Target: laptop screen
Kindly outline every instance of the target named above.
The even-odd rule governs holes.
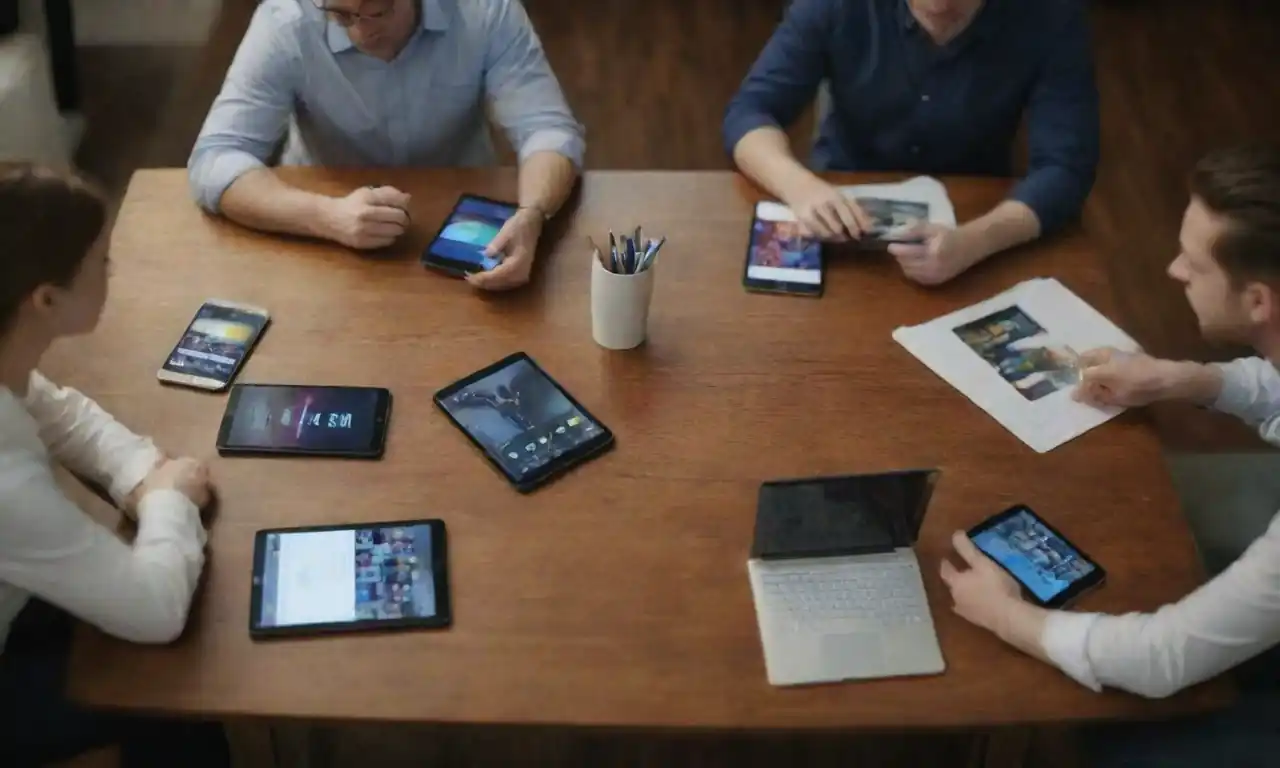
[[[752,556],[768,559],[844,555],[891,551],[896,548],[910,546],[915,542],[938,475],[936,470],[915,470],[900,472],[766,482],[760,488]]]

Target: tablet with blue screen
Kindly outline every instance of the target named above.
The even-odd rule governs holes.
[[[474,195],[462,195],[436,236],[420,258],[424,266],[458,276],[491,270],[501,262],[498,258],[485,254],[487,248],[505,224],[517,211],[517,205]]]

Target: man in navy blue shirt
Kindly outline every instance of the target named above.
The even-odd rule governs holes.
[[[829,83],[832,104],[811,157],[814,170],[903,171],[936,174],[1010,175],[1015,135],[1025,114],[1029,149],[1029,172],[993,210],[956,228],[931,225],[922,229],[923,244],[889,246],[907,277],[923,284],[941,284],[993,254],[1054,231],[1076,218],[1093,184],[1099,152],[1098,98],[1091,55],[1087,13],[1082,0],[795,0],[728,107],[723,128],[726,146],[742,171],[790,206],[809,233],[830,241],[856,240],[869,223],[858,206],[795,159],[784,131],[813,100],[821,82]]]

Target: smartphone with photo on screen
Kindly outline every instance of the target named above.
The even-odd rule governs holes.
[[[505,224],[518,210],[518,205],[468,194],[461,197],[440,230],[421,256],[423,266],[457,276],[491,270],[500,263],[499,259],[485,254],[485,250]]]
[[[445,522],[428,519],[261,530],[255,536],[249,627],[252,639],[357,631],[448,627],[452,621],[448,574],[448,557]]]
[[[221,455],[289,455],[373,459],[381,457],[384,452],[391,405],[391,393],[383,388],[362,387],[256,384],[240,384],[232,388],[217,437],[216,448]]]
[[[263,308],[217,299],[208,299],[199,309],[157,373],[157,378],[165,383],[212,391],[221,391],[231,384],[270,321],[270,314]]]
[[[1103,568],[1025,505],[1018,505],[992,517],[970,530],[967,535],[979,549],[1019,582],[1030,599],[1044,608],[1061,608],[1105,582],[1106,575]]]
[[[822,245],[818,239],[801,235],[801,226],[791,211],[783,204],[765,201],[757,204],[746,254],[743,283],[746,290],[802,296],[817,297],[822,296],[825,272]]]

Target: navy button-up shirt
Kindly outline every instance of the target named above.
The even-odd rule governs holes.
[[[817,170],[903,171],[936,174],[1010,175],[1014,139],[1025,112],[1029,150],[1029,172],[1009,196],[1028,205],[1038,216],[1042,232],[1050,232],[1077,217],[1092,186],[1099,155],[1098,98],[1091,55],[1087,13],[1082,0],[987,0],[969,26],[948,44],[939,47],[911,15],[906,0],[795,0],[728,107],[722,131],[729,153],[745,134],[763,126],[787,127],[812,102],[821,81],[829,81],[832,105],[814,149],[812,163]]]

